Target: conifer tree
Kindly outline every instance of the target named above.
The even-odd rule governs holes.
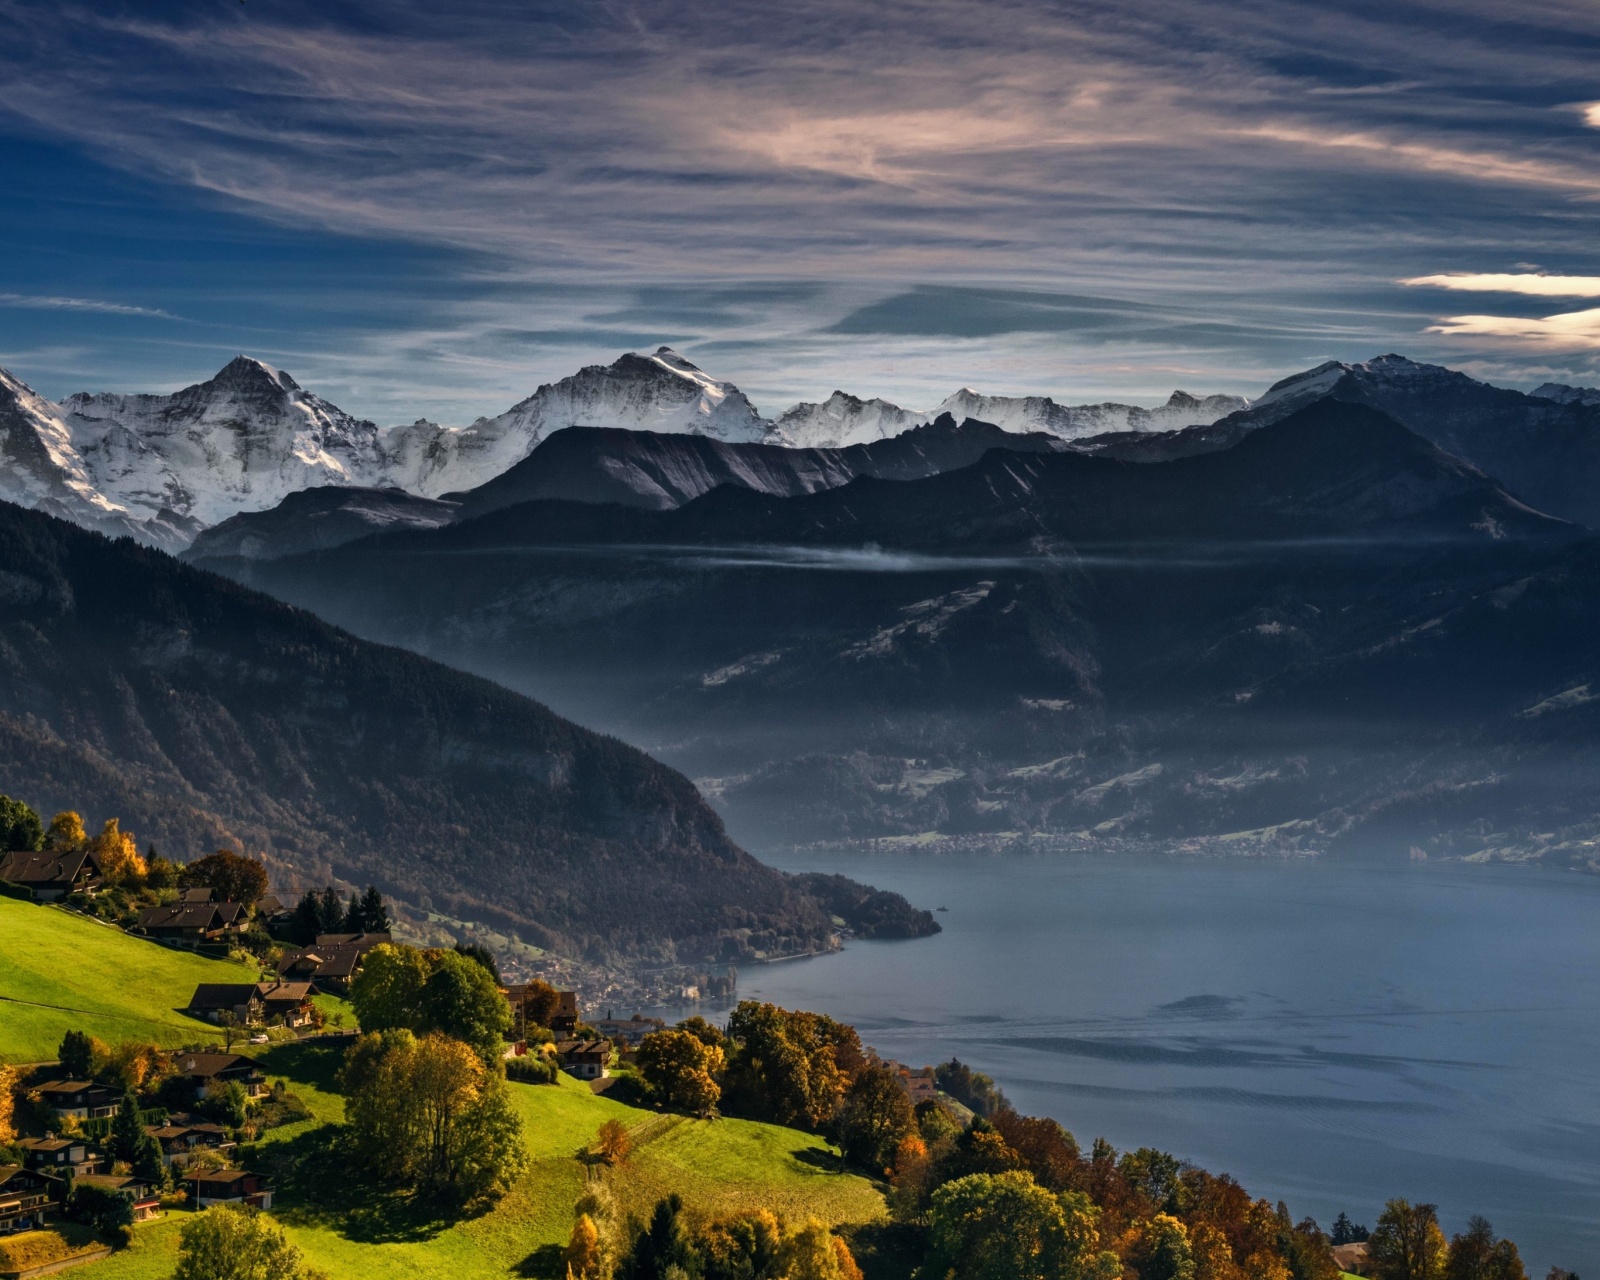
[[[374,884],[369,886],[362,898],[362,928],[368,932],[390,932],[391,923],[383,897]]]

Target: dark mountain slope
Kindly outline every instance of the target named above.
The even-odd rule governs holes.
[[[1476,850],[1600,818],[1554,814],[1551,776],[1592,778],[1600,795],[1600,754],[1571,732],[1600,681],[1600,556],[1591,534],[1527,509],[1485,475],[1366,407],[1323,400],[1220,451],[1159,463],[991,452],[964,470],[903,484],[862,478],[838,490],[786,499],[723,487],[671,513],[533,502],[429,533],[397,534],[253,568],[267,588],[365,631],[494,675],[642,743],[691,771],[745,837],[773,843],[938,832],[961,837],[1016,831],[1079,839],[1211,839],[1242,830],[1254,841],[1340,838],[1405,812],[1408,836]]]
[[[714,959],[812,949],[829,943],[828,919],[807,892],[737,849],[687,779],[616,740],[589,733],[517,694],[405,652],[367,643],[303,613],[125,540],[114,542],[43,515],[0,503],[0,774],[4,790],[43,808],[88,806],[90,822],[113,815],[167,851],[195,854],[223,841],[259,852],[308,881],[332,871],[351,882],[374,881],[399,899],[513,929],[530,940],[590,955]]]
[[[275,507],[263,511],[239,513],[200,533],[182,557],[194,564],[221,557],[260,559],[334,547],[374,533],[406,528],[435,528],[454,521],[459,513],[459,504],[419,497],[396,488],[321,486],[290,493]]]

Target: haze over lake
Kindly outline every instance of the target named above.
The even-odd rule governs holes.
[[[1365,862],[998,857],[766,855],[787,870],[834,870],[905,894],[918,906],[947,906],[941,936],[911,943],[855,942],[835,956],[744,971],[740,995],[826,1012],[854,1024],[880,1052],[918,1066],[955,1055],[994,1076],[1019,1110],[1058,1117],[1085,1145],[1102,1134],[1120,1149],[1152,1144],[1239,1179],[1254,1195],[1286,1199],[1295,1217],[1311,1213],[1326,1227],[1340,1210],[1371,1226],[1388,1196],[1438,1202],[1447,1232],[1480,1211],[1520,1244],[1531,1275],[1557,1264],[1586,1273],[1600,1263],[1600,1094],[1592,1084],[1600,1050],[1600,878],[1527,867]]]

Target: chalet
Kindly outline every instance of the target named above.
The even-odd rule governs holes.
[[[50,1183],[40,1175],[17,1165],[0,1165],[0,1235],[12,1234],[44,1225],[51,1207]]]
[[[190,1194],[192,1205],[202,1209],[219,1204],[247,1205],[258,1209],[270,1210],[272,1202],[272,1191],[267,1188],[264,1176],[243,1170],[231,1169],[194,1173],[183,1180]]]
[[[182,902],[170,905],[152,907],[139,911],[136,928],[150,938],[176,945],[196,946],[203,943],[225,941],[237,935],[245,925],[245,908],[239,903],[206,901],[202,902]]]
[[[923,1102],[936,1101],[939,1093],[933,1067],[915,1069],[894,1060],[880,1060],[882,1065],[891,1072],[913,1107]]]
[[[196,1153],[205,1150],[227,1150],[237,1145],[227,1140],[225,1129],[221,1125],[187,1121],[180,1123],[170,1120],[166,1125],[146,1126],[146,1130],[156,1141],[161,1149],[163,1163],[173,1168],[182,1168],[192,1160]]]
[[[243,1087],[248,1097],[259,1098],[267,1092],[264,1073],[259,1063],[245,1056],[231,1053],[212,1053],[183,1051],[173,1055],[172,1062],[177,1075],[192,1083],[197,1100],[204,1096],[206,1089],[214,1082],[222,1084],[237,1082]]]
[[[179,902],[188,905],[210,903],[218,900],[215,896],[215,892],[210,886],[197,886],[183,889],[179,891]]]
[[[1357,1275],[1366,1275],[1369,1262],[1369,1246],[1365,1241],[1333,1246],[1331,1251],[1334,1262],[1342,1272]]]
[[[101,1157],[85,1145],[82,1140],[62,1138],[21,1138],[15,1144],[21,1154],[25,1169],[35,1173],[65,1177],[77,1177],[96,1172],[102,1163]]]
[[[109,1191],[126,1193],[131,1199],[135,1223],[148,1221],[160,1215],[159,1190],[135,1176],[87,1175],[77,1180],[77,1185],[88,1185],[97,1186]]]
[[[98,868],[88,852],[68,853],[7,852],[0,854],[0,880],[27,891],[35,901],[56,901],[74,892],[92,892],[102,883]]]
[[[311,1021],[312,997],[316,990],[309,982],[278,982],[248,984],[199,984],[185,1009],[190,1015],[216,1022],[231,1014],[238,1022],[246,1025],[281,1018],[285,1026],[296,1027],[306,1025]]]
[[[281,977],[313,982],[318,989],[341,995],[348,995],[354,976],[359,972],[366,953],[377,946],[391,942],[391,935],[386,932],[348,934],[322,934],[312,946],[283,955],[277,968]]]
[[[38,1087],[39,1096],[62,1119],[84,1120],[106,1118],[114,1115],[121,1101],[121,1092],[89,1081],[64,1080],[47,1083]]]
[[[569,1039],[557,1041],[556,1052],[561,1068],[577,1078],[591,1080],[608,1077],[613,1047],[611,1041],[606,1039]]]
[[[276,895],[269,893],[261,898],[256,904],[255,913],[257,919],[271,926],[284,924],[293,914],[293,910]]]

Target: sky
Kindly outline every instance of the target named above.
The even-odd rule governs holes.
[[[924,409],[957,389],[1156,404],[1173,389],[1257,395],[1279,377],[1317,363],[1397,351],[1523,389],[1547,380],[1600,384],[1600,7],[1587,0],[823,0],[603,3],[527,0],[262,0],[0,3],[0,364],[52,398],[77,390],[166,390],[204,379],[239,351],[270,361],[347,410],[383,421],[469,422],[585,365],[666,343],[745,390],[766,414],[839,388]]]

